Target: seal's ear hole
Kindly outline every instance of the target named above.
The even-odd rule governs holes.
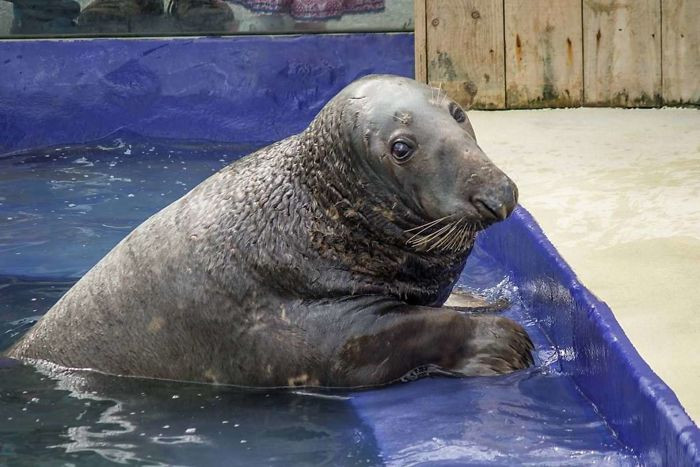
[[[449,104],[449,111],[453,118],[459,123],[463,123],[466,119],[466,115],[464,111],[462,110],[460,106],[453,102]]]
[[[414,152],[414,146],[411,142],[404,140],[397,140],[392,144],[391,149],[391,153],[394,158],[397,162],[401,163],[405,162],[410,159]]]

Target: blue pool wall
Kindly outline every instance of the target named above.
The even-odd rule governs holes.
[[[367,74],[384,72],[413,77],[413,39],[411,34],[353,34],[290,36],[256,36],[225,38],[38,40],[0,42],[0,154],[31,147],[96,140],[122,128],[152,137],[204,139],[220,141],[270,142],[302,130],[328,100],[348,83]]]
[[[98,139],[122,129],[146,136],[221,141],[271,142],[303,129],[327,100],[346,84],[363,75],[377,72],[413,76],[413,34],[338,34],[302,36],[157,39],[120,39],[0,41],[0,155],[33,147],[84,142]],[[509,270],[528,305],[562,355],[562,370],[572,375],[586,397],[592,401],[624,443],[636,450],[647,465],[700,465],[700,432],[685,413],[673,393],[637,354],[607,306],[583,287],[525,210],[519,209],[511,218],[481,235],[480,244]]]
[[[597,408],[618,435],[621,441],[639,454],[644,465],[689,466],[700,466],[700,431],[686,413],[674,393],[651,369],[639,355],[616,320],[610,308],[581,284],[573,271],[559,254],[531,215],[524,208],[518,208],[509,219],[492,227],[479,238],[482,247],[509,270],[527,308],[559,350],[561,370],[572,377],[582,392]]]

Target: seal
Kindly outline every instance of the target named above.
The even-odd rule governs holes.
[[[465,112],[442,92],[407,78],[379,74],[354,81],[327,103],[307,129],[232,163],[138,226],[68,291],[8,353],[11,357],[115,374],[262,387],[313,386],[357,387],[379,385],[434,372],[469,375],[501,374],[531,365],[532,344],[522,326],[499,315],[471,313],[442,306],[459,276],[478,231],[507,217],[517,204],[517,190],[513,182],[483,154]]]

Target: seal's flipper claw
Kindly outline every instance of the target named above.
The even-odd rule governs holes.
[[[510,306],[510,302],[504,298],[500,298],[493,302],[488,301],[487,299],[461,290],[453,290],[447,300],[443,305],[444,307],[456,310],[461,312],[476,313],[494,313],[504,311]]]
[[[399,379],[400,382],[408,382],[430,376],[440,376],[457,378],[465,376],[462,372],[448,369],[432,364],[428,364],[413,369]]]
[[[491,316],[474,316],[469,319],[473,327],[471,337],[467,339],[466,346],[469,350],[469,354],[461,363],[461,367],[454,369],[466,376],[483,376],[503,374],[530,367],[534,364],[533,354],[534,346],[526,331],[517,323],[507,318]]]

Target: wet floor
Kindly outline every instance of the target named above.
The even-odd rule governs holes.
[[[508,276],[477,244],[460,284],[492,298],[507,297],[513,304],[507,315],[523,323],[535,342],[537,367],[504,377],[457,379],[434,378],[370,391],[354,392],[267,392],[228,387],[124,378],[45,367],[37,369],[0,360],[0,465],[110,465],[116,463],[155,465],[283,465],[303,463],[318,465],[412,465],[430,461],[466,465],[511,465],[524,463],[570,465],[638,465],[637,456],[624,446],[568,376],[560,372],[558,349],[548,342],[519,300],[518,292]],[[94,145],[52,148],[0,158],[0,351],[16,340],[83,274],[142,220],[193,188],[200,181],[256,145],[208,145],[145,141],[128,134],[118,135]]]
[[[546,110],[494,112],[469,112],[480,144],[495,162],[511,175],[520,188],[520,201],[534,216],[550,239],[587,287],[609,304],[632,343],[657,374],[673,389],[692,418],[700,421],[700,360],[697,343],[700,338],[700,315],[697,311],[700,300],[700,142],[700,109],[559,109]]]

